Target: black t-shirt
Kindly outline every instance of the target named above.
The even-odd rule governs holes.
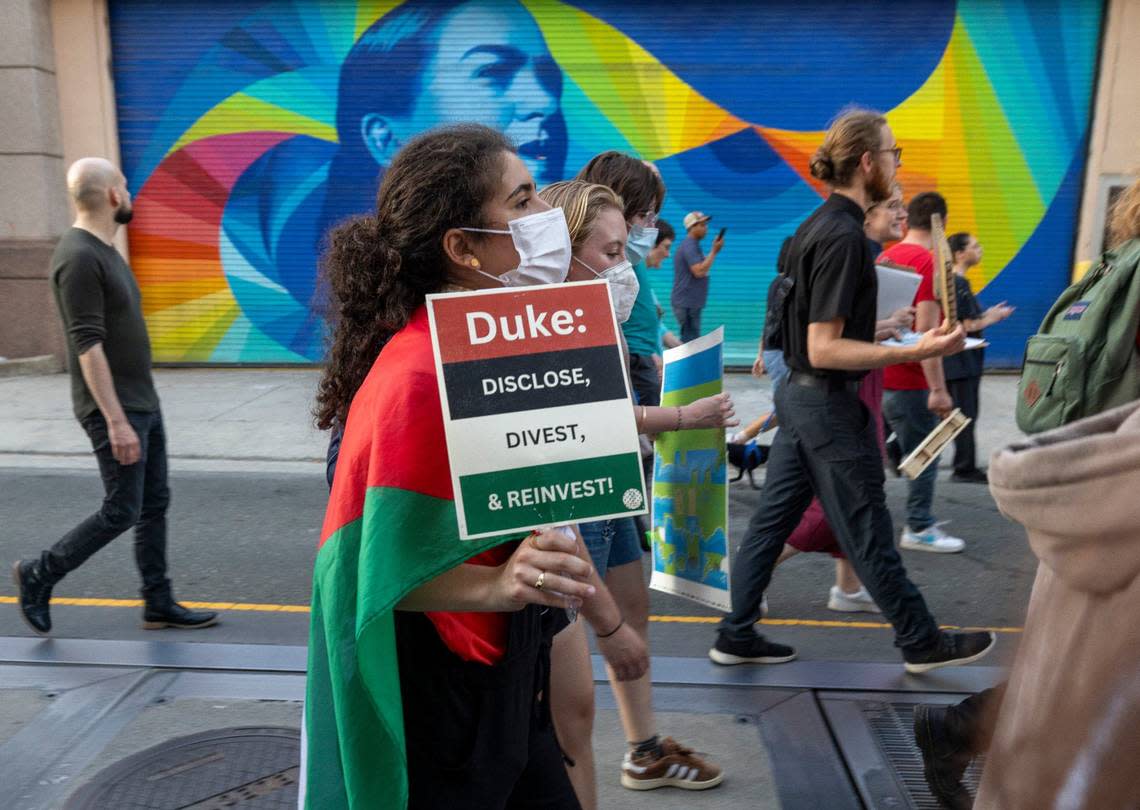
[[[807,333],[809,324],[844,318],[843,338],[870,342],[874,341],[877,300],[877,280],[873,255],[863,229],[864,215],[862,208],[848,197],[834,193],[797,229],[788,251],[787,264],[793,283],[783,329],[784,360],[791,370],[852,380],[861,379],[867,371],[844,371],[813,368],[808,360]]]
[[[53,253],[51,282],[66,334],[73,406],[77,418],[82,420],[98,412],[98,407],[82,376],[77,357],[96,344],[102,343],[118,398],[124,411],[154,412],[160,408],[151,373],[151,350],[137,283],[129,267],[117,250],[86,230],[73,227],[64,234]]]
[[[949,355],[943,359],[946,380],[956,380],[982,376],[984,361],[984,349],[980,348]],[[973,293],[968,280],[963,276],[955,274],[954,278],[956,291],[958,317],[962,320],[972,320],[982,318],[983,310]],[[983,337],[982,331],[968,333],[970,337]]]

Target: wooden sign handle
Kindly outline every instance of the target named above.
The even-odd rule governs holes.
[[[931,221],[932,248],[934,263],[934,293],[941,306],[945,323],[951,328],[958,324],[957,301],[952,255],[947,240],[941,214],[932,214]]]

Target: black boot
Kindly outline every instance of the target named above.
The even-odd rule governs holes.
[[[915,740],[923,756],[924,776],[933,797],[945,808],[952,810],[970,810],[975,802],[961,780],[973,757],[968,734],[954,728],[950,715],[955,707],[920,704],[914,709],[914,728]]]
[[[46,635],[51,631],[50,602],[53,585],[43,574],[37,562],[33,561],[18,561],[12,566],[13,579],[18,591],[19,607],[21,615],[26,624],[38,635]]]
[[[184,629],[204,628],[216,624],[218,620],[218,614],[213,611],[201,611],[187,609],[176,602],[169,587],[165,587],[150,593],[144,592],[144,600],[143,629],[179,628]]]

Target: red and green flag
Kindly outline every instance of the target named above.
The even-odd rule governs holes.
[[[426,310],[421,307],[409,324],[388,343],[352,402],[314,572],[306,704],[301,808],[308,810],[339,810],[343,808],[406,808],[408,792],[406,754],[393,611],[405,594],[480,552],[520,536],[516,534],[463,542],[459,538],[437,380]]]

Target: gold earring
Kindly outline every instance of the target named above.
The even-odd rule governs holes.
[[[472,258],[469,263],[472,268],[478,270],[482,266],[477,258]]]

